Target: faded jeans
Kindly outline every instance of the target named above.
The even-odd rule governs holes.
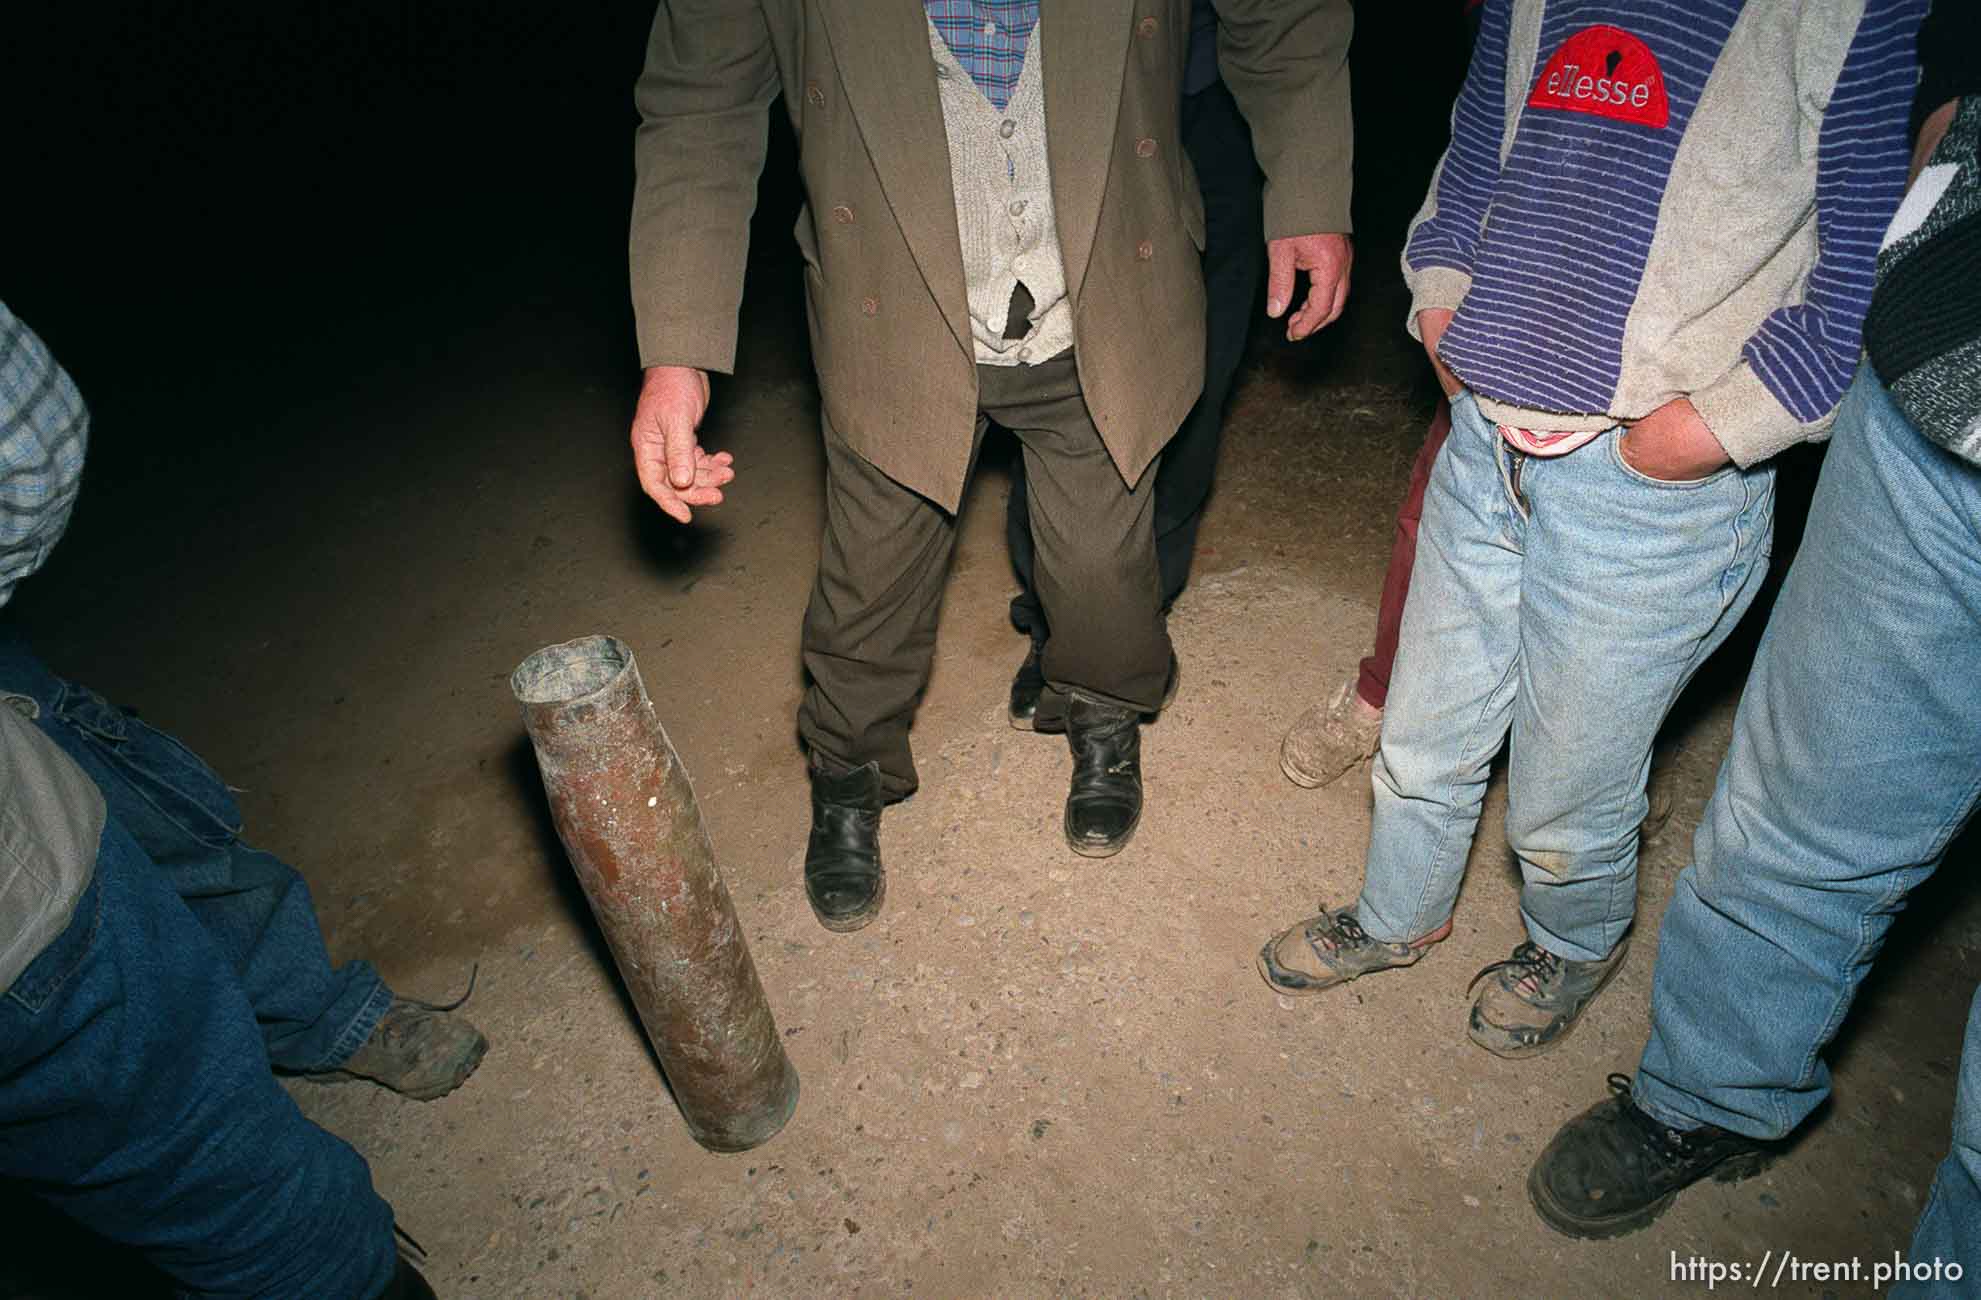
[[[391,1211],[373,1189],[366,1163],[351,1147],[305,1119],[270,1072],[252,1009],[221,951],[112,811],[106,821],[93,876],[69,923],[0,997],[0,1174],[108,1239],[132,1246],[195,1295],[356,1300],[377,1295],[392,1276],[396,1260]]]
[[[1467,393],[1452,402],[1452,430],[1431,474],[1378,755],[1373,770],[1374,814],[1357,917],[1372,938],[1402,943],[1436,931],[1451,915],[1474,837],[1491,761],[1509,744],[1507,836],[1523,875],[1521,909],[1528,938],[1561,958],[1585,962],[1606,958],[1635,918],[1637,852],[1653,739],[1683,687],[1744,614],[1766,571],[1773,526],[1773,470],[1730,467],[1692,484],[1654,481],[1623,463],[1615,428],[1562,457],[1531,458],[1509,448]]]
[[[118,709],[84,686],[56,677],[19,641],[0,635],[0,698],[33,715],[36,722],[100,787],[112,818],[121,823],[201,924],[247,995],[262,1033],[269,1062],[284,1071],[315,1072],[337,1068],[364,1043],[390,1004],[392,993],[369,963],[360,960],[332,967],[306,884],[288,863],[240,841],[240,813],[226,786],[203,761],[173,738]]]
[[[1797,1127],[1830,1092],[1824,1056],[1907,893],[1932,873],[1981,796],[1981,699],[1973,669],[1981,644],[1981,472],[1917,435],[1867,367],[1846,397],[1815,495],[1805,537],[1775,608],[1736,716],[1732,741],[1662,926],[1649,1040],[1634,1084],[1636,1104],[1676,1128],[1710,1123],[1759,1139],[1781,1137]],[[1974,1283],[1981,1271],[1981,1001],[1969,1016],[1953,1139],[1915,1238],[1914,1258],[1959,1258]]]

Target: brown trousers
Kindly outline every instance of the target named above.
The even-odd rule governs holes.
[[[1036,554],[1036,586],[1052,631],[1041,667],[1049,684],[1152,712],[1160,706],[1170,658],[1153,537],[1153,466],[1133,491],[1124,484],[1087,411],[1071,351],[1036,366],[980,367],[979,443],[989,418],[1012,430],[1022,444]],[[811,680],[799,711],[798,728],[815,761],[833,772],[877,762],[887,799],[905,798],[918,786],[908,735],[914,712],[930,673],[940,607],[955,535],[956,518],[922,496],[894,482],[854,452],[822,417],[827,469],[826,518],[818,575],[803,627],[803,659]]]

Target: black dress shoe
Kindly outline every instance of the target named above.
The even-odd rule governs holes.
[[[1047,687],[1040,664],[1042,643],[1034,641],[1012,680],[1009,692],[1008,714],[1011,725],[1020,730],[1036,730],[1035,722],[1042,695]]]
[[[882,802],[878,764],[869,763],[834,776],[814,765],[811,774],[813,816],[804,869],[807,897],[818,919],[827,929],[842,932],[856,930],[868,924],[881,908],[886,886],[877,838]]]
[[[1686,1131],[1671,1129],[1633,1104],[1630,1077],[1615,1073],[1608,1081],[1613,1096],[1564,1125],[1537,1160],[1528,1179],[1529,1196],[1543,1221],[1568,1237],[1606,1239],[1642,1228],[1661,1215],[1684,1188],[1709,1176],[1719,1182],[1733,1182],[1760,1172],[1780,1147],[1709,1125]]]
[[[1137,710],[1101,701],[1076,691],[1068,697],[1067,732],[1075,763],[1063,821],[1066,839],[1075,852],[1087,857],[1106,857],[1118,853],[1132,837],[1142,811],[1142,786],[1139,764],[1140,717]]]

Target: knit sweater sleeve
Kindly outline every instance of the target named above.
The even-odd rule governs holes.
[[[1452,111],[1452,140],[1439,163],[1422,207],[1411,224],[1402,259],[1404,276],[1413,296],[1406,328],[1416,337],[1416,316],[1423,309],[1456,309],[1469,290],[1474,257],[1500,173],[1500,155],[1506,123],[1506,65],[1512,0],[1488,0],[1468,72]]]
[[[1877,245],[1905,187],[1908,153],[1907,125],[1917,76],[1916,38],[1926,0],[1870,0],[1853,36],[1819,129],[1816,190],[1817,258],[1807,278],[1802,300],[1771,313],[1743,347],[1741,364],[1724,379],[1692,395],[1692,402],[1731,457],[1742,466],[1754,465],[1797,442],[1822,435],[1851,380],[1860,355],[1863,320],[1873,293]]]

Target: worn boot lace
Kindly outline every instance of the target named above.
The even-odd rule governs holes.
[[[1692,1152],[1689,1134],[1666,1125],[1634,1104],[1632,1077],[1619,1073],[1611,1073],[1606,1081],[1611,1093],[1621,1103],[1625,1113],[1639,1128],[1647,1140],[1646,1145],[1664,1165],[1674,1165]]]

